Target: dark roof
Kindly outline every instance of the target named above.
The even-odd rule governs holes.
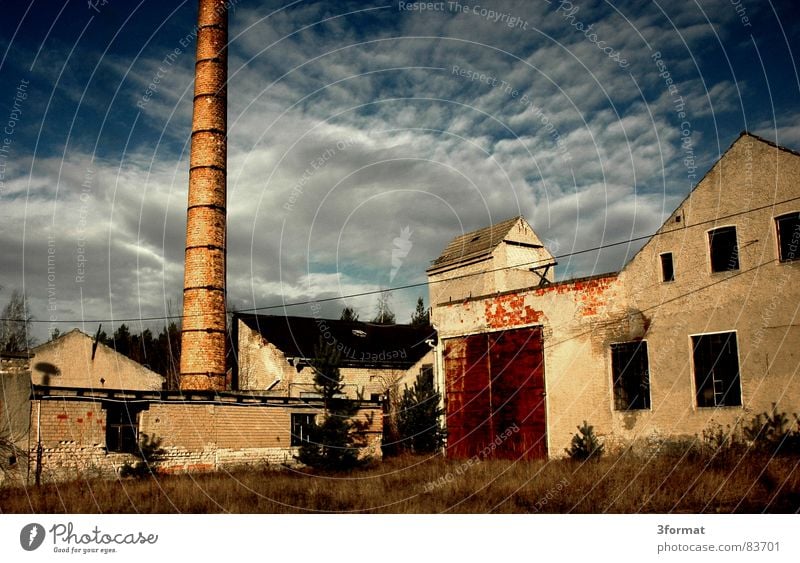
[[[428,271],[482,257],[490,254],[503,240],[511,229],[522,217],[517,216],[484,228],[469,232],[453,239],[438,258],[434,260]]]
[[[418,361],[431,349],[426,340],[436,341],[436,332],[431,326],[417,327],[406,325],[380,325],[372,323],[354,322],[319,318],[241,314],[235,316],[246,325],[261,334],[264,339],[278,348],[286,357],[313,358],[320,338],[334,345],[341,351],[341,367],[380,367],[408,369]]]

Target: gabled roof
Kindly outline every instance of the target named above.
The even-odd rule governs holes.
[[[496,224],[461,235],[453,239],[438,258],[433,261],[429,271],[483,257],[492,253],[508,234],[512,227],[518,223],[523,217],[517,216]]]
[[[708,169],[699,181],[698,181],[657,230],[628,261],[623,267],[621,271],[623,271],[631,264],[646,247],[652,243],[654,239],[667,225],[671,223],[675,213],[683,207],[688,202],[695,192],[712,172],[744,137],[748,137],[754,140],[766,145],[795,156],[800,156],[800,152],[794,150],[776,143],[746,130],[742,130],[738,136]]]
[[[315,356],[315,349],[321,338],[337,347],[341,353],[341,367],[380,367],[408,369],[421,359],[431,348],[426,341],[431,340],[436,341],[436,332],[431,326],[417,327],[409,325],[382,325],[371,323],[304,317],[239,314],[235,316],[251,329],[257,332],[268,342],[275,346],[287,357],[310,359]]]

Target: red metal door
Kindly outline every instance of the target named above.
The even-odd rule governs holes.
[[[491,439],[490,417],[486,414],[490,411],[490,388],[485,335],[472,335],[467,337],[448,340],[445,344],[446,388],[447,408],[448,452],[452,457],[465,458],[475,456]]]
[[[544,393],[544,360],[541,327],[532,327],[445,340],[445,382],[447,403],[448,455],[457,458],[474,456],[511,459],[542,459],[547,457],[546,436],[546,409]]]

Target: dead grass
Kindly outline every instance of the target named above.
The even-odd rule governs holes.
[[[95,480],[0,490],[0,513],[223,513],[373,512],[396,513],[617,513],[800,512],[800,457],[771,457],[749,451],[740,455],[721,458],[675,455],[644,458],[629,454],[581,464],[565,460],[538,462],[484,461],[470,465],[459,461],[420,457],[395,458],[345,475],[321,475],[289,470],[244,469],[223,473],[153,477],[141,480]]]

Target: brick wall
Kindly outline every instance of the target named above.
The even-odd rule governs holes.
[[[156,471],[167,473],[216,470],[242,465],[296,464],[297,447],[291,446],[291,416],[292,412],[320,414],[320,410],[303,404],[269,406],[261,405],[153,402],[138,415],[140,442],[146,439],[156,442],[161,451],[155,458]],[[57,481],[89,476],[114,477],[124,463],[134,464],[139,459],[128,453],[108,453],[106,447],[106,412],[101,401],[87,400],[42,399],[33,401],[30,459],[36,460],[36,445],[40,435],[42,444],[42,481]],[[379,406],[361,410],[354,419],[367,423],[361,455],[381,456],[382,413]]]

